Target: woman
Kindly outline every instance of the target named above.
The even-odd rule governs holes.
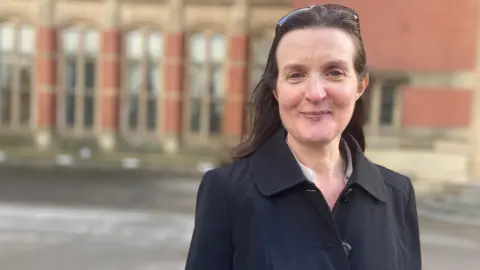
[[[266,69],[255,90],[253,101],[256,108],[252,133],[236,149],[233,164],[206,173],[199,187],[194,230],[186,266],[187,270],[361,270],[421,270],[421,258],[418,223],[414,191],[411,182],[407,177],[371,162],[365,157],[364,116],[362,97],[369,80],[366,68],[366,58],[360,31],[358,16],[352,9],[336,5],[322,5],[296,10],[284,17],[278,22]]]

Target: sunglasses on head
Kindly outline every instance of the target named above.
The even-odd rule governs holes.
[[[358,21],[358,14],[352,9],[341,5],[333,4],[327,4],[323,5],[314,5],[294,10],[280,19],[277,23],[277,28],[283,26],[288,19],[295,15],[296,15],[309,10],[316,7],[321,7],[325,9],[328,13],[329,14],[338,13],[342,13],[350,15],[354,18],[354,20]]]

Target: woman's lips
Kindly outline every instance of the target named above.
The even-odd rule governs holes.
[[[332,115],[332,111],[327,110],[323,110],[321,111],[317,111],[301,112],[302,115],[306,118],[312,120],[317,120],[317,121],[322,119],[327,116],[331,116]]]

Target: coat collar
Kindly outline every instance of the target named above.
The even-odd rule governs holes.
[[[302,172],[294,156],[285,141],[286,132],[283,128],[268,140],[252,155],[250,165],[252,170],[253,180],[261,193],[265,196],[271,196],[298,185],[306,181],[305,177]],[[375,164],[374,164],[367,159],[354,138],[349,135],[343,136],[351,150],[353,161],[353,173],[350,181],[360,186],[377,199],[386,202],[386,187],[383,177]]]

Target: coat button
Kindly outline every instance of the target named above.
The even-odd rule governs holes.
[[[343,203],[347,203],[348,202],[348,198],[351,194],[353,190],[352,188],[348,188],[350,189],[346,190],[342,196],[341,200]]]
[[[347,257],[351,257],[350,256],[352,249],[351,245],[346,242],[342,242],[342,245],[345,253]]]

